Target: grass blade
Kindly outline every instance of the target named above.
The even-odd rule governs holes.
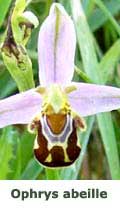
[[[113,68],[117,62],[120,56],[120,40],[119,38],[107,52],[104,56],[99,64],[99,68],[98,66],[100,73],[101,71],[103,83],[106,83],[110,77],[114,72],[113,73],[114,68]]]
[[[80,49],[83,62],[85,71],[88,75],[94,82],[94,83],[98,83],[102,84],[103,83],[102,79],[99,74],[98,67],[98,63],[93,43],[93,39],[85,16],[83,11],[82,6],[79,0],[73,1],[75,0],[71,0],[72,5],[71,6],[74,19],[76,27],[77,36],[78,42]],[[107,157],[111,174],[113,180],[114,179],[119,179],[120,173],[120,168],[118,154],[116,140],[114,131],[113,124],[110,113],[103,113],[105,114],[101,114],[97,117],[102,139]],[[110,126],[109,129],[106,129],[106,124],[108,121]],[[116,162],[116,170],[114,165]],[[111,136],[111,132],[112,134],[112,139]]]
[[[90,16],[88,20],[90,27],[93,30],[91,31],[96,31],[98,29],[109,19],[107,15],[103,15],[103,11],[101,9],[97,8],[93,11],[95,12]],[[113,15],[117,15],[119,13],[120,9],[120,0],[112,0],[104,3],[106,7],[106,9],[108,9],[112,16]]]
[[[120,26],[119,25],[112,15],[110,11],[109,11],[101,0],[94,0],[94,1],[99,8],[100,6],[100,8],[108,19],[113,25],[116,30],[120,36]]]
[[[55,170],[47,168],[46,169],[46,176],[47,180],[60,180],[61,179],[59,171],[59,169],[53,169]]]
[[[31,159],[28,164],[24,171],[23,172],[21,176],[21,179],[24,180],[33,180],[37,179],[37,178],[42,171],[43,169],[44,168],[39,165],[41,164],[37,164],[39,163],[34,159]]]
[[[0,138],[0,179],[12,179],[14,175],[18,170],[16,164],[15,166],[16,158],[16,145],[18,148],[18,143],[17,145],[18,139],[18,133],[15,131],[14,131],[12,127],[6,127],[8,128],[4,128],[2,134]]]
[[[13,0],[3,0],[5,1],[1,0],[0,1],[0,26],[1,26],[4,20],[6,14],[12,1]]]

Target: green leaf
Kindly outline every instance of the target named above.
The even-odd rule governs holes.
[[[0,27],[3,23],[4,19],[6,15],[10,5],[12,1],[13,0],[3,0],[5,1],[1,0],[0,1]]]
[[[99,73],[98,70],[96,75],[97,65],[98,67],[96,52],[95,54],[94,47],[94,42],[91,32],[90,34],[90,29],[86,21],[86,19],[84,15],[83,11],[79,4],[79,2],[78,0],[74,3],[75,2],[71,0],[71,6],[73,14],[73,16],[75,23],[77,36],[78,42],[79,47],[81,51],[81,54],[83,62],[83,66],[88,76],[92,81],[94,77],[94,79],[97,83],[98,81],[98,75]],[[90,50],[90,54],[88,50],[88,48]],[[86,70],[87,68],[87,72]]]
[[[114,68],[116,64],[120,57],[120,40],[119,38],[107,52],[104,56],[99,64],[98,69],[99,67],[99,71],[101,74],[102,79],[103,83],[106,83],[110,77],[114,72]]]
[[[119,162],[118,151],[116,142],[116,138],[113,125],[112,118],[110,114],[98,114],[97,119],[98,119],[98,123],[101,133],[101,137],[102,135],[103,142],[107,157],[110,169],[112,178],[115,179],[120,179],[120,167]]]
[[[33,180],[37,179],[37,178],[41,172],[42,172],[43,168],[35,159],[31,159],[28,163],[28,164],[24,170],[21,176],[21,179],[24,180]]]
[[[1,70],[0,77],[0,99],[1,99],[10,95],[14,92],[17,91],[17,87],[15,83],[11,77],[7,70],[3,70],[2,72]]]
[[[94,0],[88,1],[90,0],[83,0],[83,8],[87,17],[89,17],[93,11],[94,7]]]
[[[35,138],[35,135],[30,134],[29,132],[25,130],[21,137],[20,143],[21,147],[21,158],[22,172],[24,171],[32,157],[33,157],[33,146]]]
[[[60,174],[60,170],[58,169],[52,169],[46,168],[45,172],[46,170],[46,176],[47,180],[60,180],[61,179]]]
[[[87,75],[87,74],[76,66],[75,67],[74,69],[78,76],[79,74],[80,78],[82,78],[85,82],[90,83],[92,83],[92,81]]]
[[[77,0],[76,1],[72,0],[71,1],[72,5],[71,6],[75,23],[76,27],[77,36],[78,42],[80,49],[83,63],[85,72],[87,73],[90,78],[94,83],[103,84],[103,80],[100,76],[98,65],[98,63],[94,47],[93,40],[86,18],[83,11],[81,3]],[[108,161],[112,179],[119,179],[120,175],[120,166],[118,154],[117,146],[113,124],[110,113],[106,113],[102,114],[99,114],[97,117],[98,122],[104,146]],[[107,124],[109,121],[109,129],[106,129]],[[115,167],[115,162],[116,164],[116,170]],[[112,133],[112,138],[111,136]]]
[[[10,164],[11,172],[8,174],[7,179],[13,180],[17,180],[20,179],[21,169],[21,153],[20,140],[18,136],[20,135],[18,134],[17,130],[13,131],[16,133],[16,137],[12,139],[14,140],[13,151],[14,157],[11,161],[10,159]]]
[[[0,179],[8,179],[10,176],[9,175],[14,172],[13,169],[13,160],[14,162],[16,158],[15,154],[16,154],[15,148],[16,150],[16,139],[18,142],[18,136],[17,132],[16,132],[11,128],[13,127],[8,127],[4,129],[3,128],[2,136],[1,134],[0,141]],[[15,168],[14,169],[15,171]]]
[[[120,27],[116,20],[115,19],[112,15],[110,11],[109,11],[101,0],[94,0],[94,1],[99,8],[100,6],[100,8],[103,12],[104,14],[113,25],[116,30],[120,36]],[[120,4],[120,1],[119,2]]]
[[[90,16],[88,20],[90,27],[92,30],[93,31],[94,31],[100,28],[109,18],[107,15],[103,15],[103,11],[101,9],[97,8],[93,11],[95,12]],[[112,0],[105,2],[105,5],[106,7],[112,15],[116,15],[120,10],[120,0]]]

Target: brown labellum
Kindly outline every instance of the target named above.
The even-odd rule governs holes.
[[[69,114],[53,114],[52,116],[48,115],[43,115],[40,120],[37,124],[38,135],[37,136],[35,144],[34,151],[35,156],[38,161],[38,162],[47,167],[63,167],[71,165],[78,157],[80,153],[80,146],[77,139],[77,130],[78,123],[77,124],[76,121],[76,117],[75,119]],[[78,121],[78,119],[77,118],[77,123]],[[83,123],[82,126],[83,128]]]

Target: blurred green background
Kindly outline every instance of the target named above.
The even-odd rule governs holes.
[[[35,136],[27,132],[26,126],[17,125],[15,126],[9,126],[0,130],[0,179],[6,179],[31,180],[38,179],[42,180],[49,179],[60,179],[64,180],[85,179],[120,179],[120,111],[118,110],[111,113],[106,113],[86,118],[87,127],[87,131],[79,136],[82,146],[81,155],[74,165],[70,167],[62,169],[52,170],[44,168],[36,162],[33,156],[33,147]],[[76,30],[77,40],[75,63],[76,66],[73,80],[78,81],[110,85],[120,87],[120,8],[120,0],[60,0],[56,1],[48,0],[32,0],[28,2],[27,10],[31,10],[38,18],[40,23],[37,29],[33,30],[31,37],[27,46],[27,50],[32,62],[35,82],[37,87],[38,83],[39,85],[38,76],[37,45],[38,34],[40,26],[48,14],[50,6],[54,2],[58,2],[62,4],[74,20]],[[0,54],[0,100],[18,92],[16,84],[7,70]],[[14,1],[8,0],[0,0],[0,43],[1,45],[6,28],[9,15]],[[77,10],[81,15],[76,20]],[[81,6],[83,9],[83,13],[81,13]]]

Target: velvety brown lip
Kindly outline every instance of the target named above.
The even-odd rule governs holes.
[[[61,133],[65,126],[66,120],[66,115],[64,114],[65,115],[61,114],[50,114],[52,115],[47,115],[46,120],[47,118],[47,122],[51,130],[54,134],[58,134]]]
[[[63,146],[60,146],[53,144],[53,146],[51,149],[47,149],[49,148],[48,146],[49,142],[48,141],[45,137],[42,132],[42,127],[40,121],[39,124],[38,131],[38,135],[37,139],[38,147],[37,149],[34,149],[34,153],[37,160],[43,165],[49,167],[63,167],[71,165],[78,157],[80,153],[80,148],[77,144],[77,139],[75,122],[73,119],[73,123],[72,125],[73,129],[72,132],[66,141],[67,141],[67,145],[66,150],[65,152],[64,143]],[[51,160],[48,161],[47,159],[50,154]],[[67,157],[66,159],[65,154],[66,152]]]

